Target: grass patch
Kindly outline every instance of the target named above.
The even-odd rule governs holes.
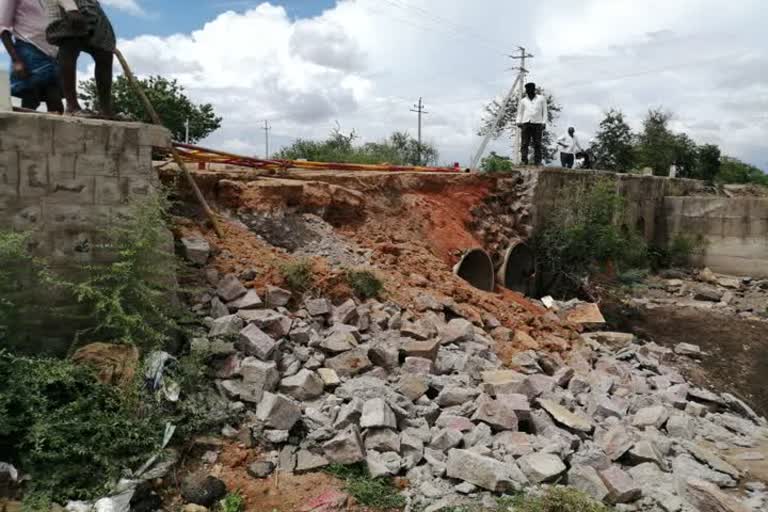
[[[706,251],[707,243],[705,239],[701,236],[691,236],[683,234],[677,234],[666,246],[660,247],[653,247],[650,252],[652,265],[655,269],[675,267],[690,267],[694,257],[703,255]]]
[[[304,292],[311,288],[313,284],[313,267],[311,261],[307,259],[300,260],[285,264],[280,269],[284,280],[287,287],[293,291],[300,292]]]
[[[577,490],[566,487],[548,487],[541,495],[523,494],[500,498],[498,511],[530,512],[610,512],[612,509],[596,501]]]
[[[356,296],[362,299],[367,299],[378,298],[383,290],[383,284],[377,276],[371,272],[366,270],[347,270],[346,277],[348,283],[354,292]]]
[[[403,508],[407,502],[392,485],[390,480],[385,478],[372,478],[363,464],[358,464],[346,466],[334,464],[328,467],[325,471],[345,482],[345,490],[363,506],[385,510]]]

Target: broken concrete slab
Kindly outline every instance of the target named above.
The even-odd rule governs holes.
[[[582,492],[599,502],[603,502],[606,499],[610,492],[600,476],[597,470],[592,467],[584,465],[572,465],[567,474],[568,485]]]
[[[353,464],[361,461],[365,459],[365,454],[362,442],[358,428],[353,425],[345,429],[323,445],[323,450],[326,458],[333,463],[342,464]]]
[[[351,377],[359,374],[369,369],[372,365],[366,354],[366,351],[359,349],[355,349],[325,360],[325,366],[335,371],[341,377]]]
[[[592,431],[594,427],[593,423],[585,417],[570,411],[566,408],[549,399],[539,399],[538,403],[554,420],[557,423],[573,430],[588,433]]]
[[[249,324],[239,332],[239,337],[236,343],[237,348],[248,355],[253,356],[264,361],[268,360],[273,353],[277,346],[277,342],[271,337],[254,324]]]
[[[228,303],[245,296],[248,290],[245,288],[236,275],[232,274],[228,274],[221,279],[217,287],[216,292],[223,302]]]
[[[239,298],[226,304],[229,310],[235,312],[241,310],[251,310],[263,307],[263,303],[257,292],[254,290],[248,290],[246,294]]]
[[[518,430],[518,419],[511,405],[501,400],[494,399],[487,395],[483,395],[476,402],[477,408],[471,419],[475,421],[480,421],[486,423],[493,429],[498,431],[509,430]]]
[[[282,379],[280,383],[280,391],[285,394],[297,400],[302,401],[311,400],[322,395],[324,390],[325,385],[323,380],[319,375],[312,371],[306,369],[302,369],[295,375]]]
[[[609,492],[605,501],[610,504],[630,503],[640,498],[642,494],[640,487],[634,481],[629,474],[622,470],[619,466],[614,465],[606,469],[601,470],[598,472],[605,485]]]
[[[483,388],[484,392],[492,396],[515,394],[525,394],[524,384],[526,379],[525,375],[513,370],[493,370],[482,372],[481,376],[483,381]]]
[[[723,492],[716,486],[711,483],[699,479],[691,478],[686,481],[686,496],[696,510],[703,512],[751,512],[751,507],[748,507],[737,499]]]
[[[537,484],[540,483],[550,482],[556,479],[566,471],[566,467],[560,458],[553,454],[541,453],[532,453],[521,457],[518,461],[518,465],[522,471],[530,481]]]
[[[184,256],[187,260],[196,265],[202,266],[206,265],[210,256],[211,248],[207,240],[201,237],[182,237],[181,242]]]
[[[291,430],[301,417],[301,408],[299,404],[286,396],[265,392],[256,410],[256,417],[265,424],[266,427],[278,430]]]
[[[375,398],[364,402],[360,423],[361,428],[397,428],[397,420],[394,413],[384,399],[380,398]]]
[[[292,298],[292,292],[275,286],[267,285],[265,293],[265,299],[267,307],[273,308],[286,307]]]
[[[447,476],[464,481],[493,492],[505,492],[518,489],[528,481],[514,463],[503,463],[495,459],[481,455],[469,450],[453,449],[449,451],[446,467]]]

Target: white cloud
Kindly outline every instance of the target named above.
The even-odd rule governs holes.
[[[728,152],[762,165],[768,164],[768,144],[763,142],[768,131],[768,81],[763,23],[768,16],[768,4],[761,0],[740,0],[739,8],[725,9],[715,0],[650,0],[638,3],[627,0],[541,0],[522,9],[517,1],[487,0],[472,3],[456,0],[418,0],[340,0],[335,7],[312,19],[291,20],[284,8],[266,3],[243,12],[228,12],[204,23],[196,32],[168,37],[143,36],[119,43],[139,74],[159,73],[179,79],[197,101],[212,102],[224,119],[224,127],[205,143],[253,154],[263,153],[262,119],[271,119],[276,143],[287,143],[298,137],[324,137],[338,120],[344,130],[354,129],[367,140],[379,139],[398,129],[415,133],[416,115],[408,111],[422,95],[430,113],[425,117],[424,136],[437,144],[446,162],[467,160],[480,141],[476,135],[484,103],[506,91],[515,76],[505,68],[515,65],[505,56],[521,43],[537,56],[529,65],[531,77],[554,93],[564,108],[560,127],[572,124],[585,133],[594,132],[605,109],[621,107],[636,128],[649,108],[663,106],[676,113],[676,125],[687,130],[699,142],[718,142]],[[505,150],[506,142],[499,141],[495,147]],[[126,5],[131,0],[111,0]]]
[[[144,14],[144,10],[141,7],[136,0],[101,0],[101,3],[108,6],[125,11],[129,13],[137,15]]]

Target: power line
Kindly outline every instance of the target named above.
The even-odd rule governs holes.
[[[418,105],[414,105],[415,110],[411,108],[411,112],[418,113],[418,146],[417,153],[418,165],[421,165],[422,159],[422,116],[429,113],[424,110],[423,98],[421,96],[419,99]]]
[[[404,19],[399,17],[395,17],[392,12],[385,10],[379,10],[367,5],[367,9],[383,14],[394,20],[419,29],[437,32],[452,36],[451,39],[456,39],[460,38],[465,39],[470,38],[476,43],[491,49],[504,55],[502,50],[495,46],[492,46],[477,40],[477,36],[459,32],[447,30],[443,25],[436,21],[419,18],[420,23],[415,22],[413,19]],[[390,5],[402,9],[402,7],[391,0],[382,0]],[[435,25],[428,25],[424,23],[430,21]]]
[[[503,43],[497,40],[489,38],[472,27],[435,14],[429,10],[413,5],[409,4],[404,0],[383,0],[391,5],[398,7],[404,10],[410,10],[417,13],[421,16],[432,20],[438,26],[444,29],[444,25],[448,24],[453,26],[455,31],[460,32],[474,40],[481,40],[487,43],[479,43],[502,53],[504,53],[503,48],[509,43]]]

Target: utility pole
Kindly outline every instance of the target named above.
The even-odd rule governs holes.
[[[528,71],[526,64],[528,58],[535,58],[532,54],[527,53],[525,48],[521,46],[518,49],[519,55],[509,55],[511,59],[520,61],[520,66],[511,68],[513,70],[517,70],[519,74],[518,73],[520,91],[517,97],[522,97],[527,79]],[[513,154],[512,161],[516,164],[520,164],[521,160],[521,130],[515,125],[513,129],[514,130],[513,145]]]
[[[477,169],[479,163],[495,130],[504,114],[509,103],[514,97],[521,98],[523,93],[526,79],[528,72],[526,65],[527,59],[535,57],[531,54],[527,53],[524,47],[518,47],[519,55],[509,55],[510,58],[521,61],[521,65],[510,69],[519,72],[509,92],[500,105],[500,107],[493,121],[491,130],[486,135],[472,161],[470,165],[470,169]],[[520,130],[514,125],[514,138],[512,162],[519,164],[520,160]]]
[[[269,159],[270,155],[269,138],[269,133],[272,128],[271,127],[268,120],[265,120],[263,129],[265,133],[265,159]]]
[[[418,105],[414,105],[415,110],[411,108],[411,112],[418,113],[418,150],[417,155],[418,161],[418,165],[422,165],[422,116],[429,113],[424,110],[423,98],[421,96],[419,99]]]
[[[186,118],[185,125],[185,135],[186,135],[185,139],[185,143],[188,144],[189,144],[189,137],[190,123],[189,118]]]

